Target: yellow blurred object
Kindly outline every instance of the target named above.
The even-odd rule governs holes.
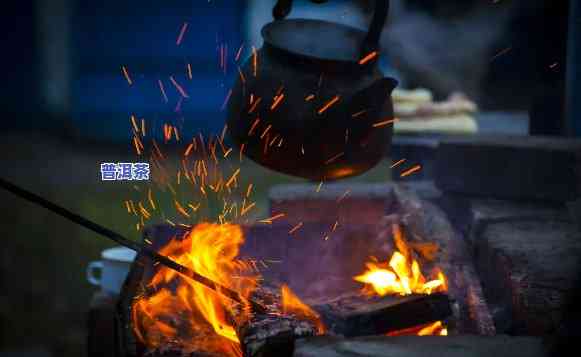
[[[433,133],[451,134],[462,135],[474,134],[478,132],[478,126],[476,121],[471,115],[465,114],[458,114],[444,117],[415,118],[408,118],[394,122],[394,134],[410,134]]]
[[[428,103],[433,102],[433,95],[429,90],[425,89],[419,89],[409,90],[397,88],[392,93],[392,100],[396,103]]]
[[[398,89],[393,92],[394,112],[395,117],[399,119],[394,125],[394,132],[397,134],[414,134],[429,133],[460,134],[464,135],[477,133],[478,129],[477,123],[473,116],[478,110],[477,105],[461,93],[452,93],[446,101],[434,102],[432,93],[426,89],[418,89],[412,90]]]

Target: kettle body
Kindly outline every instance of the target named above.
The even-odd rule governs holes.
[[[287,174],[314,180],[333,180],[360,174],[375,166],[385,154],[391,143],[393,114],[391,94],[397,83],[394,79],[384,77],[377,65],[378,52],[377,43],[387,12],[387,3],[384,11],[376,11],[369,33],[348,26],[319,20],[299,19],[278,19],[262,28],[263,47],[254,51],[240,69],[240,75],[234,84],[228,106],[228,131],[231,138],[247,157],[268,168]]]

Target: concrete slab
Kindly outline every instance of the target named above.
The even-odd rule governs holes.
[[[542,343],[539,339],[527,337],[516,337],[500,336],[488,337],[464,335],[447,337],[437,336],[409,336],[393,337],[379,336],[348,339],[325,337],[318,337],[297,341],[294,357],[340,357],[344,356],[393,357],[485,357],[493,356],[498,357],[538,357],[545,356]]]

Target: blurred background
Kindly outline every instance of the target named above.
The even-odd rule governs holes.
[[[272,0],[122,1],[35,0],[9,4],[3,15],[3,55],[2,116],[0,120],[0,175],[134,239],[139,235],[123,204],[132,186],[123,182],[101,183],[99,171],[100,162],[134,161],[129,115],[147,119],[151,129],[160,131],[164,121],[178,124],[184,137],[202,133],[219,133],[224,126],[225,114],[221,109],[236,73],[236,65],[220,66],[220,51],[225,51],[231,62],[239,50],[243,59],[249,57],[251,46],[261,47],[260,27],[271,20]],[[504,113],[506,119],[482,123],[487,130],[522,135],[580,135],[578,124],[566,121],[565,103],[569,2],[564,0],[524,0],[500,1],[456,0],[395,0],[382,40],[383,51],[381,64],[383,71],[398,78],[404,88],[428,88],[440,99],[460,90],[478,104],[481,113]],[[0,264],[0,356],[85,356],[86,314],[93,288],[85,280],[85,264],[98,258],[101,250],[112,245],[107,241],[0,190],[2,246]],[[373,1],[333,0],[321,6],[298,0],[291,17],[321,18],[363,28],[368,24]],[[271,172],[246,161],[245,173],[257,187],[257,216],[266,214],[266,192],[272,184],[299,180]],[[375,169],[353,181],[390,181],[389,157]],[[171,79],[182,85],[190,96],[185,100],[181,99]],[[160,83],[164,88],[166,99],[160,94]]]

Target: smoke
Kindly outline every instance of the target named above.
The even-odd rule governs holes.
[[[404,0],[390,0],[390,15],[381,37],[382,55],[387,61],[387,65],[382,68],[387,73],[394,69],[403,86],[412,87],[418,86],[429,88],[439,97],[447,96],[454,91],[461,91],[473,98],[478,98],[482,81],[486,73],[488,65],[498,48],[494,44],[505,32],[514,7],[513,2],[507,3],[477,2],[472,6],[460,6],[461,11],[453,11],[451,2],[439,2],[437,16],[420,11],[416,7],[406,6]],[[319,6],[303,0],[295,2],[290,18],[315,18],[345,24],[365,30],[367,29],[373,9],[373,1],[328,2]],[[263,44],[260,33],[262,26],[272,20],[271,12],[273,3],[256,0],[250,0],[246,22],[246,32],[247,44],[259,47]],[[444,15],[454,13],[453,17]]]
[[[454,91],[462,91],[472,97],[477,99],[482,81],[495,50],[494,45],[506,30],[513,5],[488,4],[477,5],[452,18],[437,17],[404,7],[402,0],[392,0],[392,8],[387,26],[382,37],[382,47],[392,66],[396,68],[403,78],[406,85],[412,87],[417,86],[426,87],[434,91],[437,97],[445,96]]]

